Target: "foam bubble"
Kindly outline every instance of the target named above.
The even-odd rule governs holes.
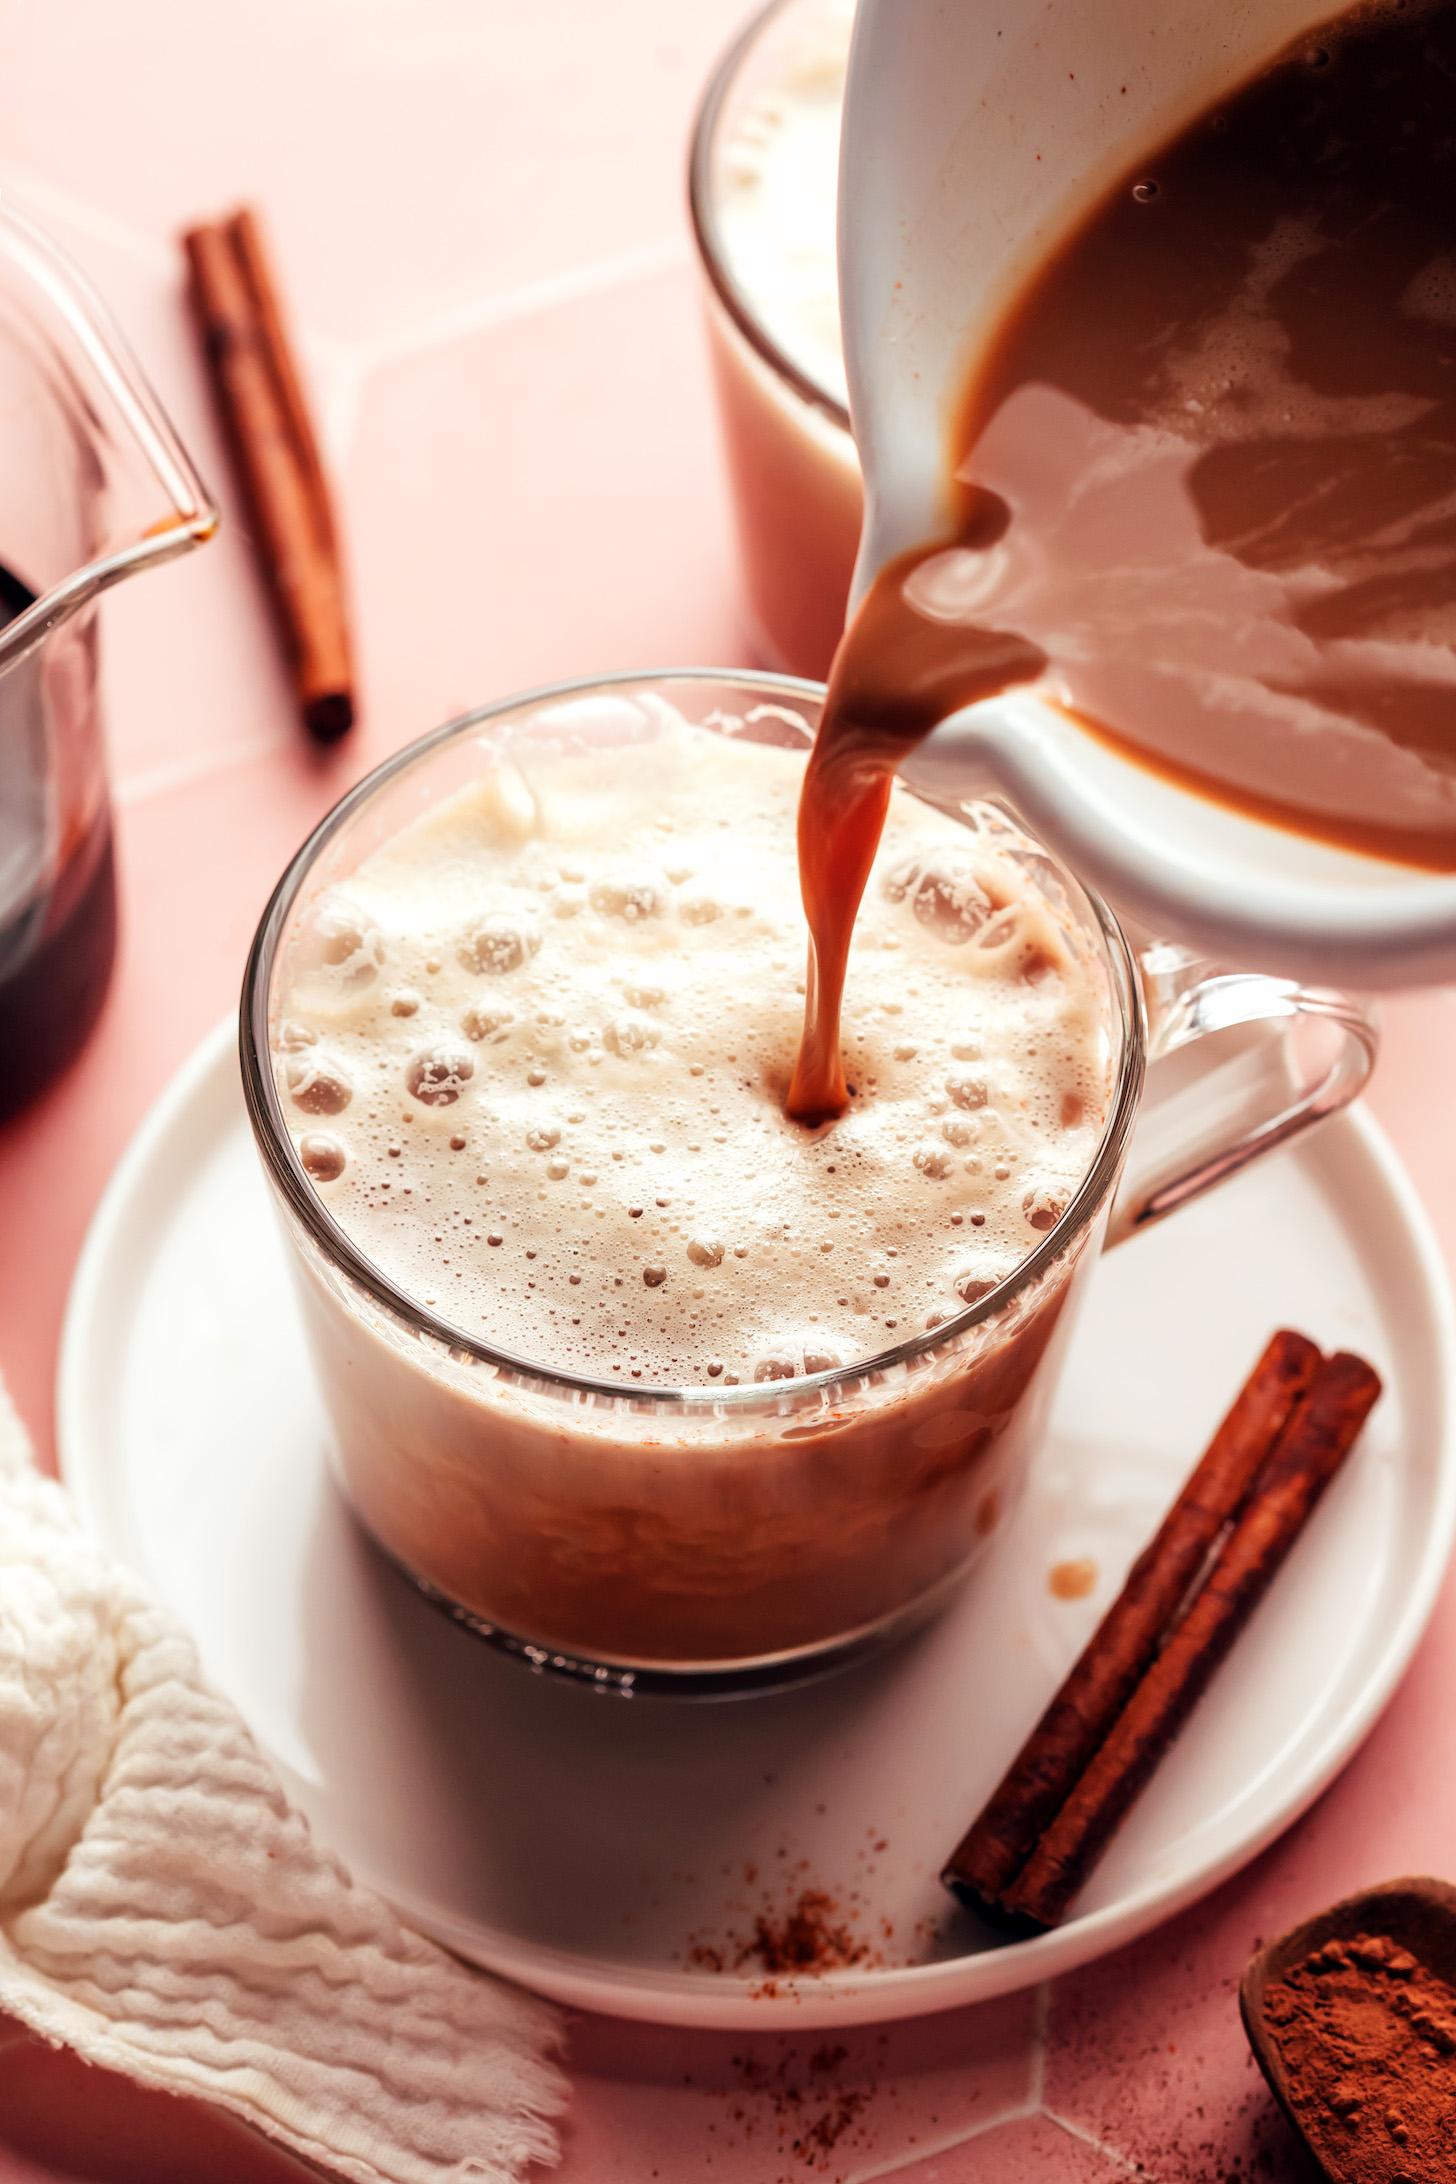
[[[287,1064],[285,1078],[293,1102],[303,1113],[335,1116],[350,1106],[352,1087],[348,1078],[338,1066],[318,1053],[315,1048],[294,1055]]]
[[[300,1138],[298,1150],[301,1162],[308,1175],[316,1182],[323,1183],[335,1181],[343,1174],[347,1163],[346,1149],[339,1139],[326,1133],[309,1133]]]
[[[594,882],[589,889],[589,899],[593,907],[604,915],[618,918],[629,924],[661,915],[664,905],[663,885],[654,874],[631,867],[619,868]]]
[[[514,1020],[514,1012],[508,1007],[471,1004],[460,1013],[460,1026],[467,1038],[475,1042],[491,1041],[498,1044],[508,1036]]]
[[[325,988],[348,994],[373,984],[386,960],[383,937],[374,921],[339,895],[321,900],[300,950],[299,968]]]
[[[492,976],[502,976],[519,969],[541,946],[540,932],[533,922],[517,913],[492,912],[474,921],[463,934],[458,944],[459,959],[465,968]]]
[[[802,1353],[777,1352],[761,1358],[754,1364],[752,1376],[754,1382],[760,1384],[791,1380],[799,1376],[802,1370]]]
[[[657,1046],[660,1038],[658,1027],[643,1014],[629,1011],[619,1015],[605,1027],[602,1034],[603,1044],[618,1056],[627,1057],[644,1053]]]
[[[466,1048],[442,1044],[419,1052],[410,1059],[406,1072],[407,1089],[417,1101],[429,1108],[455,1104],[475,1070],[474,1058]]]
[[[1063,1194],[1039,1184],[1028,1190],[1024,1195],[1022,1203],[1023,1214],[1029,1226],[1036,1231],[1044,1233],[1052,1229],[1065,1211],[1067,1201]]]
[[[890,901],[908,901],[917,921],[947,945],[963,946],[979,933],[992,913],[993,904],[983,884],[981,867],[970,853],[946,850],[929,859],[910,858],[893,868],[884,881],[884,892]]]

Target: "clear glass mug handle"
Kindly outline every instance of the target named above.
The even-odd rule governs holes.
[[[1216,970],[1181,950],[1156,943],[1139,951],[1148,1016],[1149,1086],[1106,1235],[1109,1247],[1139,1233],[1350,1104],[1369,1080],[1379,1044],[1374,1016],[1350,995],[1264,975]],[[1219,1035],[1214,1059],[1196,1049]]]

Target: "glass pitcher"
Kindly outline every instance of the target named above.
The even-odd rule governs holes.
[[[39,230],[0,198],[0,1123],[55,1077],[91,1030],[108,985],[116,937],[115,879],[98,673],[96,600],[105,589],[204,542],[217,527],[217,511],[105,308],[80,274]]]

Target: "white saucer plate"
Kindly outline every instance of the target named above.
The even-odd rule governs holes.
[[[194,1632],[208,1673],[240,1708],[325,1839],[420,1928],[472,1959],[565,2002],[678,2025],[814,2027],[906,2017],[1009,1992],[1112,1950],[1210,1889],[1289,1825],[1352,1754],[1390,1696],[1428,1619],[1448,1558],[1456,1509],[1452,1309],[1445,1271],[1413,1192],[1371,1120],[1354,1113],[1108,1258],[1082,1322],[1049,1436],[1019,1507],[972,1581],[931,1628],[868,1662],[794,1691],[727,1702],[626,1700],[535,1676],[447,1621],[373,1551],[354,1527],[326,1472],[327,1429],[309,1371],[283,1248],[246,1128],[229,1025],[196,1054],[141,1130],[98,1211],[73,1289],[60,1369],[63,1472],[94,1530]],[[1000,1946],[942,1894],[936,1871],[1090,1629],[1269,1332],[1283,1322],[1372,1357],[1388,1384],[1370,1428],[1202,1705],[1059,1932]],[[755,1922],[777,1929],[807,1890],[821,1892],[865,1959],[809,1977],[768,1976]],[[1099,1574],[1086,1598],[1053,1597],[1050,1567],[1086,1558]]]

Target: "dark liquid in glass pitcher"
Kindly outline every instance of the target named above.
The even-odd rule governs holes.
[[[84,671],[71,688],[63,675],[48,680],[43,668],[52,640],[47,639],[0,678],[0,1122],[6,1120],[57,1076],[90,1032],[104,999],[114,958],[117,929],[114,863],[109,809],[104,798],[75,815],[67,812],[62,750],[73,726],[68,711],[90,711],[95,685]],[[0,563],[0,628],[31,606],[35,594]],[[83,671],[89,663],[85,635],[74,633]]]

